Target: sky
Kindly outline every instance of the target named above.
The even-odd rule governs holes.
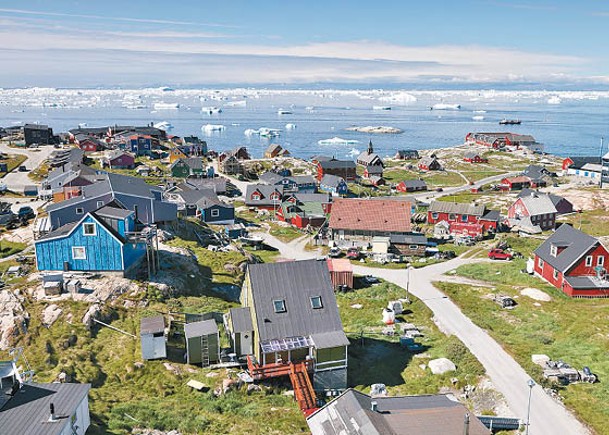
[[[236,84],[302,86],[309,84],[411,84],[415,85],[486,84],[535,84],[539,86],[572,86],[609,85],[609,46],[606,35],[609,24],[609,3],[600,0],[558,1],[461,0],[343,1],[331,0],[286,1],[176,0],[172,1],[110,0],[98,1],[36,0],[0,1],[0,87],[48,86],[53,87],[141,86],[156,85],[183,86]]]

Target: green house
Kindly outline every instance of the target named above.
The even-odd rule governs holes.
[[[205,367],[220,361],[220,340],[218,327],[214,320],[206,320],[189,323],[185,325],[184,329],[186,341],[187,359],[187,364],[200,364]]]
[[[202,159],[194,157],[192,158],[181,158],[175,161],[170,167],[171,172],[173,177],[179,178],[198,177],[203,177],[205,173],[205,168]]]

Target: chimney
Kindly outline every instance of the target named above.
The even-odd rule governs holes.
[[[469,413],[466,413],[464,417],[464,435],[469,435],[469,426],[470,420]]]
[[[376,412],[378,412],[378,402],[376,401],[372,401],[371,404],[371,411]]]
[[[50,412],[49,421],[52,422],[56,421],[55,408],[53,403],[50,403]]]

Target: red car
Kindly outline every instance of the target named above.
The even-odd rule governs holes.
[[[511,260],[513,257],[513,255],[500,249],[491,249],[488,254],[488,258],[492,259],[493,260]]]
[[[346,257],[349,259],[358,259],[360,255],[360,252],[358,248],[349,248],[347,252]]]

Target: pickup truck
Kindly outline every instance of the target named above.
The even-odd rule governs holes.
[[[500,249],[491,249],[488,254],[488,258],[489,258],[493,260],[511,260],[513,257],[513,255]]]

